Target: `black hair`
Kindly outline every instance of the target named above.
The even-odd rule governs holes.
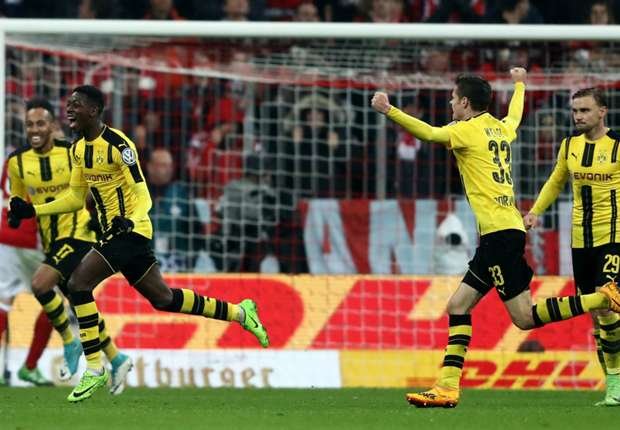
[[[99,114],[103,114],[105,103],[105,98],[103,92],[98,88],[94,86],[90,85],[84,85],[74,88],[73,91],[75,93],[79,93],[85,95],[90,103],[92,103],[99,110]]]
[[[27,101],[25,105],[26,111],[27,112],[32,109],[41,108],[48,112],[52,119],[55,119],[55,115],[54,110],[50,102],[46,99],[40,97],[36,97]]]
[[[593,98],[599,107],[608,107],[607,97],[602,89],[594,87],[589,88],[581,89],[575,92],[572,96],[572,100],[579,98],[590,96]]]
[[[483,78],[477,75],[461,74],[455,80],[457,95],[461,97],[467,97],[473,110],[478,111],[484,111],[488,109],[492,99],[492,90],[490,84]]]

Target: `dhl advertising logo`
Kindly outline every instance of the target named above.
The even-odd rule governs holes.
[[[268,351],[260,351],[255,339],[238,325],[191,316],[158,312],[120,277],[112,277],[96,289],[96,299],[109,331],[119,347],[130,351],[157,350],[161,356],[183,353],[199,354],[203,351],[247,351],[253,358],[264,354],[306,353],[328,353],[339,361],[339,386],[424,386],[433,382],[441,363],[447,338],[447,318],[444,306],[461,279],[454,277],[357,276],[171,275],[165,278],[172,288],[190,288],[201,294],[233,302],[249,297],[257,302],[262,320],[269,332],[272,345]],[[603,375],[597,363],[590,319],[587,315],[525,333],[513,326],[496,293],[492,292],[480,302],[473,314],[473,336],[464,371],[463,386],[486,388],[533,388],[556,389],[601,387]],[[25,348],[29,345],[32,324],[39,310],[36,301],[30,295],[19,295],[11,315],[11,326],[24,328],[13,332],[12,345]],[[540,277],[532,283],[534,298],[574,294],[573,281],[563,277]],[[60,347],[57,336],[52,346]]]

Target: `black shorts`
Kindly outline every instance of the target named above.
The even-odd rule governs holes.
[[[49,250],[45,254],[45,259],[43,263],[50,266],[60,274],[61,281],[59,286],[64,294],[66,291],[65,286],[72,273],[92,247],[94,243],[71,238],[63,238],[52,243]]]
[[[105,259],[114,272],[121,272],[131,285],[138,283],[153,265],[157,264],[157,262],[152,249],[151,240],[139,234],[134,232],[117,236],[108,241],[101,241],[94,245],[94,249]]]
[[[494,286],[497,290],[502,301],[510,300],[529,288],[533,273],[524,257],[526,235],[523,231],[511,229],[486,234],[480,237],[480,243],[473,258],[469,263],[469,269],[462,281],[474,288],[483,295],[489,292]]]
[[[596,287],[600,287],[609,281],[616,278],[620,271],[620,244],[615,243],[611,243],[591,248],[572,248],[572,256],[573,272],[575,283],[577,290],[580,294],[587,294],[595,292]]]

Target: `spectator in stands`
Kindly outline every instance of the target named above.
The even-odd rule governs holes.
[[[485,0],[448,0],[418,0],[415,2],[423,3],[423,7],[424,14],[423,18],[425,22],[434,23],[453,23],[457,22],[468,23],[477,23],[483,20],[486,9],[486,4]]]
[[[309,1],[305,1],[298,5],[295,12],[294,20],[300,22],[316,22],[320,21],[318,10],[315,4]]]
[[[352,22],[358,15],[362,1],[363,0],[316,0],[315,3],[317,6],[322,21],[333,22]]]
[[[102,19],[119,18],[120,14],[118,13],[119,8],[116,0],[81,0],[78,5],[77,12],[77,18],[82,19]]]
[[[620,66],[620,55],[614,47],[613,42],[605,41],[572,41],[570,45],[573,56],[572,60],[579,64],[582,68],[592,72],[605,72],[612,68]],[[613,10],[610,3],[606,1],[594,1],[590,6],[589,13],[585,22],[592,25],[610,25],[614,24],[614,19]]]
[[[589,18],[588,22],[592,25],[610,25],[614,23],[614,16],[613,11],[609,2],[607,1],[595,1],[591,4],[590,9]]]
[[[246,271],[259,272],[261,258],[266,254],[265,250],[279,220],[278,209],[280,209],[276,192],[271,185],[271,165],[265,157],[256,154],[252,154],[245,158],[244,174],[241,178],[231,181],[225,186],[216,206],[216,215],[219,220],[219,227],[210,238],[208,244],[209,254],[218,270],[227,272],[234,271]]]
[[[224,15],[221,20],[238,21],[245,21],[249,20],[250,14],[250,6],[248,0],[225,0],[224,7]]]
[[[343,113],[334,102],[324,96],[317,94],[313,94],[302,99],[295,105],[293,110],[287,119],[285,127],[289,129],[291,144],[284,151],[287,178],[285,180],[286,187],[294,191],[297,198],[310,197],[335,197],[342,184],[334,179],[341,175],[342,163],[346,150],[344,146],[341,127],[343,120]]]
[[[363,3],[361,11],[362,17],[365,21],[376,23],[395,23],[402,22],[406,20],[404,13],[404,5],[403,0],[366,0],[365,4]]]
[[[529,0],[499,0],[495,8],[491,9],[485,20],[487,23],[513,24],[542,24],[543,22],[542,17],[536,8],[532,5],[531,5]]]
[[[173,0],[150,0],[149,7],[144,15],[143,19],[152,20],[184,20],[185,18],[179,14],[174,5]]]
[[[212,85],[211,89],[215,94],[210,95],[213,99],[209,104],[209,109],[206,115],[206,128],[191,136],[189,156],[187,160],[190,177],[193,181],[204,185],[204,189],[199,193],[203,196],[212,199],[217,199],[221,193],[223,188],[230,180],[237,179],[241,176],[243,143],[243,126],[245,115],[245,87],[241,81],[227,81],[217,85]]]
[[[173,181],[174,171],[174,163],[170,151],[164,148],[158,148],[152,152],[146,164],[146,170],[149,189],[153,201],[153,205],[149,214],[153,223],[154,235],[154,249],[163,271],[191,271],[194,265],[194,260],[198,251],[204,248],[204,240],[203,227],[196,216],[190,193],[186,185],[177,181]]]

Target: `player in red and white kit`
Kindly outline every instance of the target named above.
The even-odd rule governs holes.
[[[6,166],[6,162],[2,170],[1,182],[2,192],[2,212],[0,216],[0,275],[0,328],[0,338],[4,337],[8,324],[8,315],[15,297],[19,292],[29,292],[32,276],[44,258],[42,253],[38,248],[36,219],[23,220],[18,229],[9,228],[7,223],[8,189]],[[33,336],[30,348],[25,362],[18,372],[18,378],[38,386],[47,385],[52,385],[52,382],[44,377],[38,368],[37,364],[49,340],[53,328],[45,312],[41,310],[35,323]],[[3,375],[0,374],[0,386],[8,384]]]

